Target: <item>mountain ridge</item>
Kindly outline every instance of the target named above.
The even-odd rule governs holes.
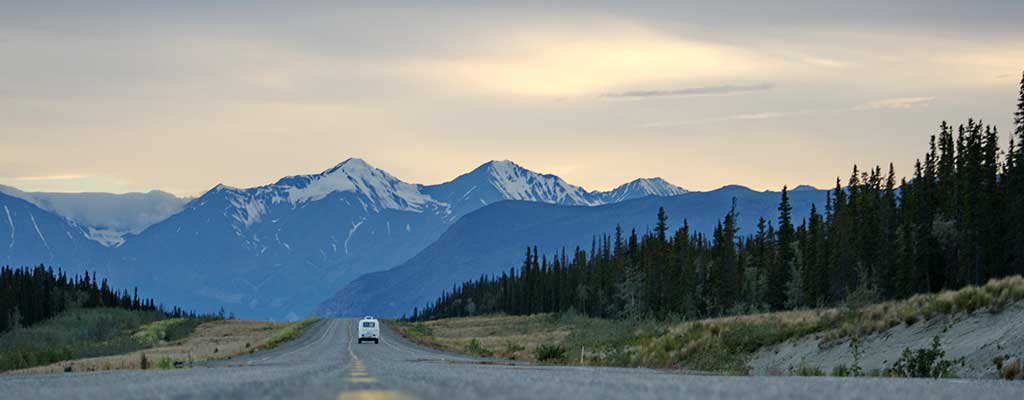
[[[406,182],[358,158],[350,158],[318,173],[286,176],[263,186],[238,188],[219,183],[166,218],[139,231],[126,233],[122,244],[112,247],[78,245],[86,250],[53,248],[53,257],[40,245],[18,251],[19,262],[57,260],[68,271],[98,270],[120,285],[137,286],[166,301],[196,310],[213,310],[223,307],[249,318],[294,319],[313,311],[316,306],[362,275],[399,266],[432,244],[464,216],[489,205],[510,200],[585,209],[656,196],[676,197],[690,193],[659,178],[636,179],[609,191],[590,191],[571,184],[556,175],[535,172],[510,161],[490,161],[445,183],[424,185]],[[50,232],[89,228],[50,211],[33,209],[32,214],[52,213]],[[31,227],[31,218],[17,223],[19,233]],[[4,249],[0,240],[0,260],[14,253]],[[733,188],[736,193],[753,191]]]

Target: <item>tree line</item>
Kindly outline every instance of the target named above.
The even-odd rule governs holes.
[[[821,210],[812,205],[807,219],[793,222],[787,188],[783,187],[776,220],[759,219],[756,233],[739,235],[735,203],[709,236],[691,230],[686,220],[675,232],[668,232],[668,216],[660,209],[654,230],[640,235],[634,230],[627,235],[617,226],[614,234],[596,237],[589,253],[577,248],[570,254],[540,255],[536,248],[527,249],[523,264],[497,276],[484,276],[456,287],[412,315],[413,321],[493,313],[524,314],[571,311],[607,318],[670,317],[695,318],[902,298],[917,294],[981,284],[992,278],[1024,273],[1024,79],[1023,75],[1010,143],[1005,152],[1000,148],[998,128],[971,119],[955,128],[944,121],[930,139],[927,153],[915,163],[912,178],[898,181],[891,163],[885,171],[879,166],[863,171],[855,166],[845,185],[838,177]]]
[[[95,273],[69,276],[66,272],[60,269],[56,271],[45,266],[14,268],[6,266],[0,269],[0,334],[13,328],[30,326],[70,309],[108,307],[144,311],[159,311],[171,317],[195,316],[195,312],[187,312],[177,307],[169,311],[155,304],[153,298],[139,298],[137,287],[130,294],[127,289],[117,290],[110,287],[106,279],[100,280]]]

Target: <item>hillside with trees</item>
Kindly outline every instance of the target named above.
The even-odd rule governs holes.
[[[107,281],[87,272],[79,276],[43,266],[30,268],[0,267],[0,371],[28,368],[62,361],[126,353],[158,345],[160,340],[152,340],[135,334],[149,325],[159,329],[161,341],[187,336],[201,323],[225,318],[221,315],[199,315],[175,307],[169,311],[152,299],[140,297],[137,288],[131,292],[112,288]]]
[[[105,279],[100,279],[95,273],[91,275],[87,272],[80,276],[69,276],[66,272],[42,266],[31,268],[14,268],[7,266],[0,268],[0,333],[16,328],[29,327],[71,309],[115,308],[133,311],[157,311],[169,317],[195,317],[195,312],[186,312],[177,307],[167,311],[150,298],[140,298],[136,287],[131,294],[127,289],[119,290],[112,288]]]
[[[1022,81],[1009,148],[1001,150],[998,128],[971,119],[955,128],[943,121],[929,142],[928,151],[915,164],[912,178],[898,180],[892,165],[863,170],[855,165],[847,181],[838,179],[822,210],[812,206],[808,219],[794,221],[786,187],[775,220],[760,219],[756,233],[740,234],[736,209],[727,213],[710,236],[692,232],[687,223],[673,233],[667,229],[670,216],[660,211],[653,231],[640,234],[617,229],[615,234],[595,237],[589,253],[581,248],[548,256],[528,248],[522,266],[497,276],[484,276],[455,288],[421,310],[413,310],[413,321],[496,313],[519,315],[573,310],[591,316],[607,318],[671,317],[698,318],[877,301],[983,284],[990,279],[1024,273],[1024,137],[1024,77]]]

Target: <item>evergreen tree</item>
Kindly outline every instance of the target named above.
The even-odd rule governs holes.
[[[14,327],[27,327],[53,317],[69,309],[81,308],[114,307],[135,310],[156,311],[151,299],[146,301],[147,306],[133,307],[131,303],[123,300],[127,295],[112,289],[106,279],[101,279],[94,273],[86,272],[82,277],[76,276],[69,277],[61,270],[56,271],[42,265],[32,268],[12,268],[8,266],[0,268],[0,334]]]
[[[792,221],[792,208],[789,202],[788,187],[783,187],[780,203],[778,208],[779,214],[778,220],[779,224],[776,243],[778,252],[778,261],[769,273],[767,301],[772,310],[780,310],[785,307],[787,300],[787,290],[791,272],[795,258],[794,246],[795,233]]]
[[[1009,273],[1024,274],[1024,229],[1020,229],[1024,226],[1024,74],[1022,74],[1016,112],[1014,116],[1015,129],[1011,139],[1011,146],[1008,153],[1003,182],[1005,182],[1005,200],[1004,205],[1007,211],[1005,226],[1007,226],[1005,244],[1007,266],[1006,271]]]
[[[667,222],[668,218],[666,213],[663,207],[659,207],[659,208],[655,230],[658,240],[662,243],[666,243],[667,239],[667,235],[668,227]]]

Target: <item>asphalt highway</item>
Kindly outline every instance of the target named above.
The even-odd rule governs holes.
[[[170,370],[127,371],[0,376],[0,399],[443,399],[883,399],[1024,399],[1024,383],[997,381],[807,377],[744,377],[691,375],[663,370],[587,367],[573,367],[515,364],[442,353],[410,343],[385,327],[380,344],[359,344],[354,340],[356,320],[323,320],[309,329],[301,338],[272,350],[194,368]]]

